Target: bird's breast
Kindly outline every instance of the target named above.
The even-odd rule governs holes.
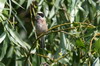
[[[36,31],[38,35],[39,34],[43,33],[47,31],[47,25],[43,23],[39,22],[41,23],[37,23],[36,27]]]

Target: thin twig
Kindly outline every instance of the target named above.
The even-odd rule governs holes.
[[[36,42],[41,38],[42,36],[50,34],[50,33],[61,32],[61,31],[70,30],[80,27],[80,26],[77,26],[77,27],[71,27],[71,28],[61,29],[62,30],[50,31],[50,30],[60,27],[60,26],[63,26],[68,24],[86,24],[86,25],[89,25],[88,23],[64,23],[64,24],[60,24],[60,25],[58,25],[51,28],[51,29],[48,30],[47,32],[40,35],[39,37],[37,37],[37,39],[33,43],[32,47],[30,48],[29,53],[27,54],[26,60],[25,60],[25,64],[28,58],[32,54],[30,53],[33,48]],[[83,26],[83,27],[86,27],[86,26]],[[91,26],[91,25],[90,25]],[[49,31],[50,31],[50,32]]]
[[[90,25],[88,23],[84,22],[85,23],[81,22],[83,23],[79,22],[76,22],[72,23],[66,23],[58,25],[55,26],[47,30],[49,31],[53,29],[58,28],[58,27],[70,24],[85,24]]]
[[[100,36],[100,33],[98,33],[94,34],[94,35],[90,42],[90,47],[89,50],[91,54],[92,43],[96,36]]]

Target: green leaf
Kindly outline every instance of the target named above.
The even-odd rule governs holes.
[[[0,61],[0,66],[5,66],[5,64],[1,62]]]
[[[12,12],[20,24],[26,32],[27,32],[27,31],[22,21],[17,15],[18,14],[16,14],[13,12]]]
[[[93,63],[92,66],[100,66],[100,60],[98,56]]]
[[[50,19],[54,16],[55,12],[55,7],[53,6],[49,14],[49,19]]]
[[[49,7],[47,3],[43,3],[44,11],[45,16],[47,17],[49,13]]]
[[[2,51],[0,52],[2,52],[0,56],[0,61],[3,59],[6,53],[8,45],[6,44],[8,44],[6,40],[3,42]]]
[[[31,3],[32,5],[32,1],[34,0],[28,0],[27,5],[27,10],[29,7]]]
[[[0,37],[0,43],[2,43],[2,42],[5,38],[6,37],[6,33],[4,31]]]
[[[14,48],[15,47],[11,46],[8,52],[7,57],[8,58],[12,58],[13,56]]]
[[[10,33],[13,39],[19,44],[23,47],[26,48],[26,47],[21,39],[22,38],[19,38],[17,33],[13,31],[9,28],[8,29],[8,30]]]
[[[26,0],[20,0],[19,4],[22,5],[25,1]],[[28,1],[29,1],[30,0],[28,0]]]
[[[80,47],[84,47],[84,43],[81,38],[77,40],[76,41],[76,45]]]
[[[0,0],[0,14],[4,8],[6,0]]]
[[[31,47],[25,42],[21,39],[18,33],[9,28],[7,22],[5,22],[5,27],[9,34],[8,35],[9,39],[17,45],[19,46],[19,45],[27,50]]]
[[[2,14],[0,14],[0,22],[1,22],[6,19],[4,15]]]
[[[67,50],[71,50],[71,41],[70,43],[69,39],[67,39],[65,34],[63,33],[61,33],[60,38],[61,36],[60,43],[60,48],[65,49],[63,50],[63,54],[65,51],[64,50],[67,49]]]
[[[95,49],[100,50],[100,39],[99,39],[94,43]]]
[[[61,1],[62,0],[56,0],[54,5],[58,8]]]
[[[14,0],[11,1],[20,7],[24,9],[21,5]]]

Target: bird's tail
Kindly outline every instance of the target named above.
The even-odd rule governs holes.
[[[45,36],[41,37],[40,43],[40,47],[43,48],[45,48],[45,37],[43,37]]]

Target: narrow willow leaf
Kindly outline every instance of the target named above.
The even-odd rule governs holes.
[[[0,22],[1,22],[6,19],[4,15],[0,13]]]
[[[8,35],[8,37],[10,40],[12,42],[18,46],[21,47],[15,39],[10,35]]]
[[[36,53],[36,48],[33,49],[33,51],[32,49],[30,53],[32,54]]]
[[[32,37],[32,36],[35,32],[35,28],[34,26],[29,36],[28,37],[28,38]]]
[[[55,7],[53,6],[49,14],[49,19],[50,19],[54,16],[55,12]]]
[[[0,43],[2,43],[2,42],[5,38],[6,37],[6,33],[4,31],[0,37]]]
[[[50,28],[51,28],[55,25],[57,25],[57,20],[56,16],[52,18],[53,22],[51,23]]]
[[[6,0],[0,0],[0,14],[4,8]]]
[[[65,34],[63,33],[61,33],[61,36],[60,43],[62,47],[62,48],[66,48],[66,41]]]
[[[41,11],[42,5],[42,4],[44,0],[40,0],[40,2],[38,4],[38,11]]]
[[[9,10],[10,8],[9,15],[9,19],[11,16],[12,7],[11,0],[9,0],[9,8],[10,6]]]
[[[39,5],[38,3],[39,7],[43,2],[45,0],[40,0]]]
[[[21,50],[19,47],[16,47],[15,50],[16,57],[15,57],[17,61],[14,61],[17,63],[14,65],[18,66],[22,66],[22,64],[25,59],[24,55],[20,54],[24,52],[22,51]]]
[[[61,33],[60,43],[60,47],[64,49],[71,50],[71,48],[70,44],[71,44],[69,40],[67,39],[65,34],[63,33]]]
[[[0,61],[3,59],[6,53],[8,45],[7,46],[7,42],[6,39],[3,43],[2,51],[0,52],[2,52],[0,56]]]
[[[16,62],[15,65],[18,66],[22,66],[22,64],[24,60],[23,59],[19,61],[14,61]],[[16,55],[16,59],[19,59],[18,55],[17,57]],[[25,59],[25,58],[24,57],[24,59]]]
[[[22,5],[25,1],[26,0],[20,0],[19,4]]]
[[[100,66],[100,60],[98,56],[93,63],[92,66]]]
[[[56,0],[55,4],[53,4],[57,7],[59,7],[60,1],[62,0]]]
[[[100,39],[99,39],[94,43],[95,49],[100,50]]]
[[[25,31],[27,32],[27,31],[23,23],[20,19],[16,14],[13,13],[15,12],[12,12],[15,16],[18,21]]]
[[[29,7],[31,3],[32,5],[32,1],[34,0],[28,0],[27,5],[27,10]]]
[[[28,50],[29,47],[30,49],[30,46],[25,42],[21,39],[18,33],[13,31],[13,30],[9,28],[7,24],[5,26],[7,30],[12,37],[13,41],[14,39],[16,43],[17,41],[17,45],[18,44],[27,50]],[[6,22],[5,21],[5,23],[6,23]]]
[[[98,7],[97,14],[98,15],[100,15],[100,6],[96,6]],[[100,24],[100,16],[98,16],[97,19],[97,24]]]
[[[24,9],[21,5],[14,0],[11,1],[20,7]]]
[[[59,60],[60,63],[65,64],[70,63],[69,59],[67,58],[62,58],[64,59]],[[71,66],[70,64],[69,66]],[[70,57],[69,56],[69,58],[70,58]]]
[[[7,58],[12,58],[13,56],[14,51],[14,47],[12,45],[8,51],[7,56]]]
[[[16,33],[12,31],[12,30],[8,28],[8,30],[13,38],[15,38],[18,43],[23,47],[26,48],[26,47],[22,41],[21,43],[20,37],[19,39],[17,34],[16,36]]]
[[[84,43],[81,38],[77,40],[76,41],[76,45],[80,47],[84,47]]]
[[[48,16],[49,12],[49,7],[47,3],[43,3],[44,13],[46,17]]]
[[[4,63],[0,62],[0,66],[6,66]]]
[[[76,4],[78,5],[75,5],[75,0],[71,1],[73,2],[72,7],[73,8],[70,14],[70,19],[71,23],[74,22],[75,18],[75,17],[77,14],[79,10],[79,8],[82,4],[82,2],[78,2],[77,0]]]

